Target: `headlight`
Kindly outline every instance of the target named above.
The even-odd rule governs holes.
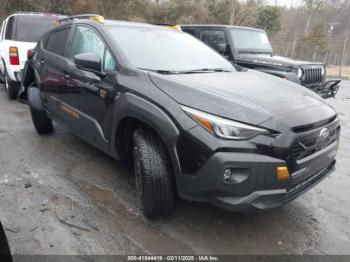
[[[324,76],[326,71],[324,67],[322,67],[321,70],[321,75]]]
[[[302,68],[298,68],[297,75],[299,79],[301,79],[303,75],[303,73],[304,73]]]
[[[183,106],[182,109],[191,116],[194,120],[200,124],[211,133],[215,134],[217,136],[222,139],[245,140],[252,138],[260,134],[273,135],[269,130],[252,126],[231,120],[219,117],[206,113],[190,108]]]

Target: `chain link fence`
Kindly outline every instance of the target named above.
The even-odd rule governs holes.
[[[346,77],[350,78],[350,41],[349,37],[342,37],[332,38],[331,36],[325,37],[314,37],[310,39],[301,34],[286,33],[279,35],[272,40],[272,44],[277,55],[279,55],[301,60],[323,63],[327,65],[327,71],[329,76]]]

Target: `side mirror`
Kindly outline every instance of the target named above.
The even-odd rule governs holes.
[[[74,56],[74,62],[79,68],[84,69],[89,71],[100,72],[102,71],[102,63],[100,58],[97,54],[93,53],[82,53],[84,54],[79,54]]]

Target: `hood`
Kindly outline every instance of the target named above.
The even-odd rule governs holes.
[[[209,113],[223,117],[255,125],[257,125],[269,119],[307,108],[319,106],[328,107],[316,94],[306,88],[283,79],[252,70],[242,72],[229,72],[194,74],[165,75],[154,73],[149,73],[151,79],[154,84],[164,92],[180,104]],[[315,121],[318,117],[322,118],[322,115],[314,117]]]
[[[298,60],[294,60],[290,58],[278,56],[271,54],[253,54],[255,53],[250,54],[242,53],[244,54],[239,54],[236,58],[237,63],[238,62],[245,62],[264,65],[269,65],[288,68],[296,68],[300,66],[311,65],[322,65],[322,63],[312,62],[302,61]]]

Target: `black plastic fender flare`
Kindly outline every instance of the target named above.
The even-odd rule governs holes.
[[[173,166],[174,172],[181,172],[180,164],[176,150],[176,143],[180,133],[178,128],[168,114],[157,105],[145,99],[130,93],[125,93],[118,97],[117,96],[114,110],[115,114],[114,121],[112,125],[113,129],[111,134],[113,134],[110,145],[115,145],[117,138],[116,136],[119,125],[125,118],[133,118],[145,123],[157,132],[165,144],[168,150]],[[115,149],[114,153],[119,159],[118,153]]]

